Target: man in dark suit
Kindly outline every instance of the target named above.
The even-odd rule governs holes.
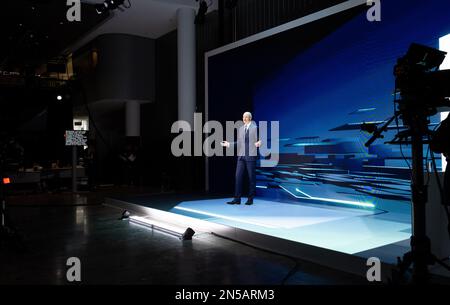
[[[243,115],[243,121],[244,125],[238,129],[237,148],[238,159],[237,161],[234,199],[226,204],[241,204],[242,190],[245,170],[247,171],[249,182],[249,195],[246,205],[252,205],[256,190],[256,172],[257,150],[261,145],[261,141],[258,140],[258,131],[256,123],[252,119],[252,114],[246,111]],[[235,144],[224,140],[221,145],[228,148]]]

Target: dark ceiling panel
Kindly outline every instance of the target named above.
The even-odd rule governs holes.
[[[0,70],[19,71],[23,70],[27,67],[31,69],[35,66],[59,55],[61,51],[80,38],[96,26],[108,18],[109,14],[98,15],[93,5],[82,3],[81,12],[81,22],[69,22],[66,17],[68,7],[65,0],[15,0],[13,1],[4,1],[1,6],[0,15]]]

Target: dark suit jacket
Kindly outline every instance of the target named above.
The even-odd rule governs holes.
[[[258,157],[258,150],[255,144],[259,140],[258,133],[258,129],[256,124],[253,120],[250,124],[248,134],[248,138],[246,139],[245,125],[239,128],[238,132],[237,143],[237,150],[238,160],[252,161],[256,161]],[[247,154],[246,151],[246,145],[248,145],[247,148]]]

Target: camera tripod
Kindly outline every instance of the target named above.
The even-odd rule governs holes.
[[[424,178],[423,150],[424,146],[424,137],[430,134],[428,127],[428,118],[425,111],[408,111],[404,110],[402,113],[398,112],[379,129],[377,129],[372,137],[365,145],[368,147],[378,138],[382,137],[381,134],[386,131],[389,124],[395,120],[397,121],[399,116],[403,118],[404,125],[409,129],[401,132],[395,137],[399,138],[400,143],[410,143],[412,151],[412,167],[411,180],[412,202],[412,223],[411,250],[404,255],[403,258],[398,258],[397,270],[394,271],[392,280],[397,283],[404,281],[406,272],[412,264],[412,279],[411,283],[416,284],[428,283],[430,278],[428,266],[438,264],[450,271],[450,267],[438,259],[435,255],[431,253],[431,245],[429,237],[426,234],[426,206],[428,195],[427,189]],[[408,137],[412,140],[407,141]]]

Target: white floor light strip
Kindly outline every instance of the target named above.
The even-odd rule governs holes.
[[[170,224],[157,221],[152,219],[152,220],[143,217],[135,216],[129,216],[130,222],[131,222],[156,230],[172,235],[184,240],[187,239],[191,239],[193,234],[196,233],[190,228],[185,229],[178,227],[174,226]]]

